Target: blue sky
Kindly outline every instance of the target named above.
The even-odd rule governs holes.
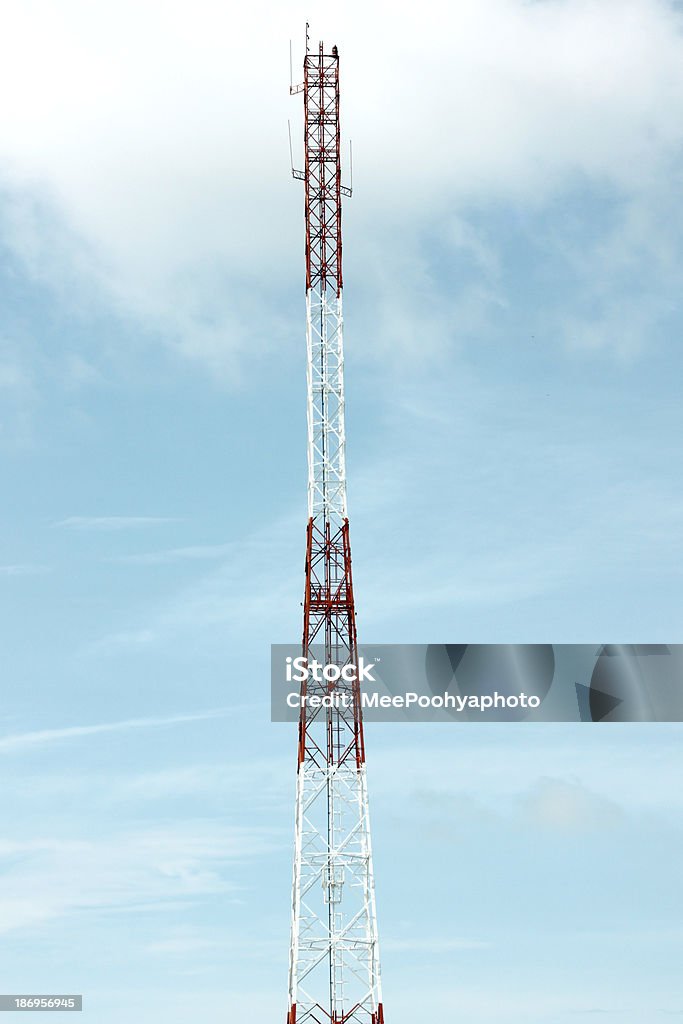
[[[9,12],[0,45],[0,452],[3,486],[0,575],[4,667],[1,716],[0,991],[82,991],[91,1021],[176,1024],[189,1018],[265,1020],[284,1018],[294,782],[292,730],[269,724],[269,645],[299,636],[305,513],[305,409],[302,193],[289,178],[287,118],[299,133],[299,104],[288,97],[288,38],[300,41],[304,7],[260,3],[239,16],[213,0],[103,4],[26,0]],[[681,483],[683,30],[679,5],[651,0],[463,0],[396,17],[384,3],[348,4],[311,25],[342,53],[344,128],[354,141],[354,194],[344,213],[349,489],[359,625],[364,641],[669,642],[680,640],[683,491]],[[681,1015],[681,729],[677,726],[448,726],[372,727],[368,748],[387,1019],[405,1024],[416,1015],[481,1024],[565,1024],[592,1014],[624,1024],[646,1024]]]

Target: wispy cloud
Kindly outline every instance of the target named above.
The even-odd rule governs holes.
[[[244,939],[213,929],[192,927],[194,928],[177,928],[164,938],[150,943],[144,947],[143,952],[156,955],[178,955],[186,958],[196,953],[203,954],[220,953],[221,957],[239,955],[244,947]],[[248,945],[251,956],[255,954],[271,959],[280,955],[282,946],[278,938],[262,939],[250,935]]]
[[[489,942],[475,939],[445,937],[423,938],[415,937],[404,939],[389,939],[382,942],[382,947],[385,952],[398,953],[426,953],[430,955],[437,955],[466,950],[488,949],[493,945]]]
[[[51,571],[50,567],[45,565],[26,563],[18,564],[0,565],[0,576],[10,577],[15,576],[22,576],[41,575]]]
[[[292,801],[294,782],[289,744],[286,755],[272,758],[224,758],[220,756],[208,761],[174,764],[155,770],[94,770],[86,772],[73,769],[72,761],[62,755],[61,747],[48,773],[29,758],[15,759],[12,765],[12,784],[4,796],[3,813],[10,814],[19,806],[26,817],[35,813],[39,818],[43,806],[60,807],[66,802],[71,806],[87,804],[104,811],[105,816],[117,818],[129,812],[144,816],[161,809],[174,813],[182,806],[193,808],[227,806],[243,821],[270,820]],[[222,735],[226,737],[244,729],[240,715],[250,713],[252,708],[233,708]],[[244,787],[245,770],[251,781],[250,787]],[[258,729],[252,718],[248,727]],[[4,763],[9,771],[7,758]],[[226,747],[232,749],[232,741]]]
[[[112,531],[140,528],[171,523],[180,521],[177,517],[131,516],[71,516],[54,523],[54,527],[79,530]]]
[[[101,639],[86,649],[100,651],[114,651],[124,648],[141,648],[155,643],[158,638],[156,630],[149,628],[132,628],[112,633]]]
[[[158,801],[165,798],[190,797],[194,799],[218,795],[229,799],[233,805],[246,801],[253,806],[277,802],[281,804],[290,794],[292,781],[290,773],[291,761],[289,757],[280,759],[274,757],[270,759],[249,758],[248,771],[252,783],[247,794],[244,788],[245,762],[235,763],[211,763],[195,764],[153,772],[147,772],[106,780],[106,794],[102,791],[102,797],[117,801]]]
[[[8,735],[0,738],[0,753],[8,753],[50,744],[61,741],[81,738],[104,733],[126,732],[132,730],[165,727],[213,719],[231,714],[235,710],[230,708],[218,708],[202,712],[180,715],[121,720],[121,721],[43,730]]]
[[[458,800],[459,814],[480,823],[482,809],[515,818],[527,831],[532,825],[563,831],[572,825],[593,828],[602,814],[609,814],[605,827],[624,818],[661,816],[676,820],[680,817],[683,795],[670,781],[678,774],[683,724],[640,724],[637,736],[625,726],[608,735],[558,723],[533,733],[524,724],[491,726],[485,734],[465,730],[459,738],[457,753],[448,735],[431,737],[429,758],[416,757],[416,750],[396,739],[389,745],[373,749],[372,791],[384,799],[390,799],[399,773],[416,807],[429,811],[429,802],[440,810]],[[467,781],[454,768],[464,757],[470,770]],[[557,796],[564,806],[554,809],[551,805]],[[581,759],[575,756],[580,739]],[[647,759],[648,771],[643,773],[643,760]],[[514,771],[507,770],[514,761]]]
[[[522,816],[530,825],[567,833],[579,834],[589,831],[611,829],[623,824],[626,818],[626,811],[614,801],[607,799],[575,781],[544,777],[539,780],[523,800]]]
[[[297,571],[300,565],[299,544],[301,534],[299,517],[284,513],[278,519],[231,544],[178,549],[186,560],[206,561],[219,560],[219,565],[210,567],[198,578],[184,584],[158,605],[150,607],[143,621],[106,635],[85,649],[85,653],[120,650],[162,641],[171,642],[179,636],[219,628],[221,636],[242,634],[250,624],[267,618],[274,630],[282,635],[292,628],[299,602],[302,582]],[[177,557],[175,549],[163,556]],[[148,565],[146,552],[141,558]]]
[[[33,369],[28,365],[26,353],[17,342],[12,342],[0,335],[0,446],[9,448],[22,447],[31,443],[33,428],[32,418],[38,394],[35,382]]]
[[[127,564],[142,565],[149,565],[170,564],[185,561],[209,561],[226,557],[236,549],[236,545],[229,543],[211,545],[195,545],[142,553],[119,556],[108,560]]]
[[[240,887],[226,872],[230,863],[264,854],[279,844],[267,830],[232,827],[210,819],[178,822],[172,826],[152,827],[117,832],[93,839],[66,840],[59,838],[39,838],[28,840],[0,840],[0,863],[5,860],[0,878],[0,933],[40,924],[76,911],[107,912],[128,910],[143,906],[148,910],[160,910],[220,893],[228,897]]]

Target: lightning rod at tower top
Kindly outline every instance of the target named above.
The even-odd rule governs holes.
[[[302,683],[302,695],[328,695],[333,689],[346,699],[315,704],[302,699],[298,732],[294,854],[287,1024],[384,1024],[366,771],[365,747],[359,685],[352,671],[332,683],[312,680]],[[339,52],[337,46],[310,48],[308,23],[302,84],[290,84],[291,95],[304,94],[304,170],[292,170],[295,179],[304,181],[307,386],[308,517],[307,521],[302,654],[307,659],[320,650],[327,665],[357,666],[357,641],[346,492],[342,288],[342,198],[352,193],[342,182],[341,156]]]

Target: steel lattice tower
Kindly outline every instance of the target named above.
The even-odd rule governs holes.
[[[302,694],[346,693],[349,707],[311,710],[302,703],[299,726],[289,986],[288,1024],[383,1024],[383,1015],[362,717],[358,682],[343,682],[302,684]],[[305,170],[293,172],[305,185],[307,355],[308,509],[303,636],[303,656],[313,658],[312,647],[324,651],[325,664],[357,665],[357,643],[346,498],[343,353],[341,201],[351,191],[341,184],[339,97],[339,58],[336,46],[327,54],[321,41],[316,53],[309,50],[307,26],[303,84],[291,87],[291,93],[304,93]]]

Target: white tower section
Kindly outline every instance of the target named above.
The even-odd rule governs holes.
[[[342,297],[329,294],[329,290],[318,285],[307,290],[306,302],[307,322],[307,408],[308,430],[308,518],[320,518],[340,522],[347,517],[346,494],[344,400],[344,371]]]

